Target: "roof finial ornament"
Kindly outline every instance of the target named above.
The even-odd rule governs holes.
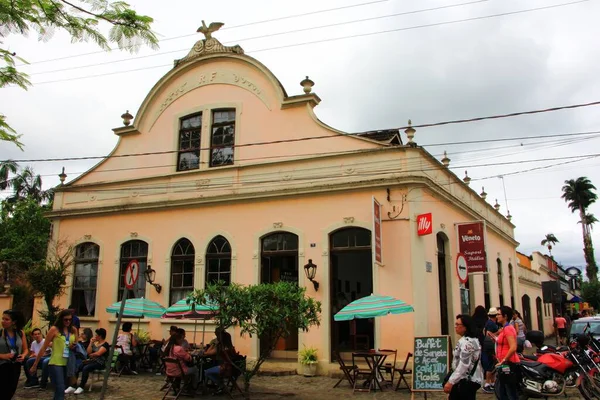
[[[301,87],[302,86],[305,93],[305,94],[309,94],[312,90],[313,85],[314,87],[314,83],[307,75],[305,79],[300,82]]]
[[[468,185],[470,184],[471,180],[471,179],[468,175],[468,173],[465,169],[465,177],[463,179],[464,183]]]
[[[212,33],[220,29],[225,24],[220,22],[212,22],[207,26],[204,20],[202,20],[202,25],[196,30],[205,36],[205,38],[197,41],[187,55],[183,58],[179,60],[175,60],[174,66],[176,67],[181,64],[202,56],[209,54],[220,53],[227,53],[244,54],[244,50],[239,45],[229,46],[225,46],[219,42],[216,38],[212,37]]]
[[[483,200],[485,200],[487,196],[487,192],[486,194],[484,187],[482,187],[482,193],[481,191],[480,195]]]
[[[416,130],[413,128],[412,127],[412,122],[409,118],[408,122],[408,126],[405,132],[407,136],[408,142],[407,140],[407,145],[411,146],[412,147],[416,147],[416,142],[413,141],[415,134]]]
[[[444,166],[447,167],[449,166],[451,160],[452,159],[448,158],[447,153],[448,152],[444,151],[444,156],[441,161]]]

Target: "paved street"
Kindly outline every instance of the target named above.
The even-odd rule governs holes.
[[[352,391],[346,383],[333,390],[333,386],[337,380],[329,377],[321,377],[307,378],[297,375],[290,375],[286,376],[259,376],[252,382],[250,399],[276,399],[289,398],[307,400],[333,399],[348,398],[352,395]],[[161,399],[164,393],[159,390],[165,378],[148,374],[143,374],[136,376],[111,377],[107,399],[120,399],[127,400],[142,399],[146,400]],[[410,395],[405,391],[394,392],[389,391],[380,393],[354,393],[354,399],[410,399]],[[15,399],[52,399],[52,391],[40,391],[36,389],[24,390],[22,382],[16,394]],[[77,396],[66,396],[72,400],[76,398],[90,400],[99,398],[100,384],[98,384],[92,393],[87,393]],[[428,398],[439,399],[445,399],[444,393],[428,394]],[[579,399],[578,392],[571,390],[568,399]],[[494,396],[481,393],[477,398],[493,400]],[[423,398],[422,394],[414,398]],[[208,395],[204,397],[216,398]],[[179,397],[183,400],[188,397]],[[238,394],[237,398],[242,398]]]

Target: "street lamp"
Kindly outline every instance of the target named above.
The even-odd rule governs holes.
[[[147,268],[144,274],[145,276],[146,282],[150,284],[156,289],[157,293],[161,293],[162,287],[159,283],[154,283],[155,279],[156,271],[151,268],[151,265],[147,265]]]
[[[313,284],[315,291],[318,291],[319,286],[318,282],[314,280],[316,273],[317,267],[318,266],[312,263],[312,259],[309,259],[309,263],[304,266],[306,276]]]

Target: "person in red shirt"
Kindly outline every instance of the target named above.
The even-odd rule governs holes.
[[[507,306],[501,306],[498,312],[497,321],[503,328],[497,337],[496,342],[496,359],[498,359],[496,384],[495,386],[497,398],[501,400],[518,400],[518,384],[520,375],[516,364],[520,362],[517,353],[517,334],[513,326],[509,324],[513,315],[513,309]]]
[[[557,328],[560,342],[561,345],[564,345],[564,343],[567,333],[567,323],[566,319],[559,314],[558,314],[556,318],[555,319],[555,327]]]

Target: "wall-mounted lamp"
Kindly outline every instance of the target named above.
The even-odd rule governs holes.
[[[318,291],[319,286],[319,282],[318,282],[314,280],[316,273],[317,267],[318,266],[312,263],[312,259],[309,259],[309,263],[304,266],[306,276],[313,284],[315,291]]]
[[[147,265],[147,268],[145,272],[145,276],[146,282],[150,284],[156,289],[157,293],[161,293],[162,287],[159,283],[154,283],[155,279],[156,271],[151,268],[151,265]]]

